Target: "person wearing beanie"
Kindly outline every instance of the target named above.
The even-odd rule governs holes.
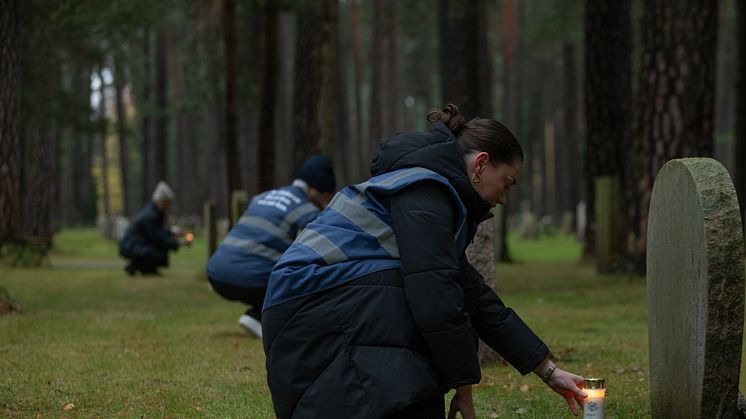
[[[166,213],[170,208],[174,199],[174,193],[166,182],[160,181],[157,185],[152,195],[152,200],[137,214],[127,230],[119,245],[119,254],[130,261],[124,269],[132,277],[138,272],[144,275],[159,275],[158,268],[168,266],[168,250],[178,250],[179,244],[177,239],[179,235],[165,225]]]
[[[252,199],[243,215],[231,229],[208,262],[207,273],[211,288],[225,299],[242,302],[250,307],[240,317],[238,323],[256,337],[262,338],[261,313],[270,272],[277,260],[309,222],[316,218],[320,211],[327,206],[336,188],[335,174],[330,160],[323,156],[313,156],[301,167],[291,185],[282,187],[261,193]]]

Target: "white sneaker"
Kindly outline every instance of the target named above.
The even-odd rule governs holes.
[[[262,338],[262,328],[261,323],[252,317],[248,315],[244,314],[239,318],[238,323],[243,327],[250,333],[259,338]]]

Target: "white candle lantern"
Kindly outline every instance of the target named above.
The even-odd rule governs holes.
[[[602,378],[586,378],[584,391],[585,391],[588,397],[584,401],[584,419],[604,419],[605,401],[605,380]]]

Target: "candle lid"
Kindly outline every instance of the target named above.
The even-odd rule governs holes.
[[[604,389],[605,387],[605,379],[603,378],[585,378],[585,388],[590,389]]]

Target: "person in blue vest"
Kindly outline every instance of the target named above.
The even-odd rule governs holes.
[[[239,319],[239,324],[255,336],[262,338],[261,312],[270,272],[282,253],[288,248],[301,230],[327,205],[336,189],[335,175],[331,161],[325,156],[313,156],[300,168],[292,185],[268,191],[254,197],[243,215],[231,229],[207,264],[207,273],[211,287],[220,295],[229,300],[239,301],[250,306]]]
[[[133,219],[119,245],[119,254],[130,261],[124,269],[132,277],[138,272],[144,275],[159,275],[158,268],[168,266],[168,251],[177,251],[184,232],[175,227],[171,228],[166,226],[165,221],[166,214],[170,208],[174,199],[174,193],[166,182],[161,181],[157,184],[152,196],[152,201],[145,206]]]
[[[270,276],[262,317],[268,382],[277,418],[445,418],[444,393],[457,389],[450,405],[449,418],[460,412],[465,419],[475,417],[470,385],[480,382],[477,335],[522,374],[533,372],[565,399],[573,413],[586,394],[582,391],[583,377],[564,371],[549,359],[549,350],[513,310],[507,307],[470,264],[464,254],[480,222],[491,216],[490,208],[504,203],[509,189],[519,180],[524,154],[511,132],[497,121],[478,117],[466,122],[455,105],[450,105],[427,116],[433,124],[431,132],[400,134],[383,143],[371,167],[371,180],[342,189],[314,222],[310,222],[276,264]]]

